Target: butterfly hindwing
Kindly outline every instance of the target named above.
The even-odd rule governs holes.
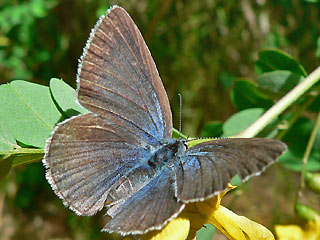
[[[177,181],[177,198],[184,202],[196,201],[203,200],[216,194],[227,188],[227,185],[237,173],[242,180],[247,180],[250,176],[257,175],[264,171],[267,167],[275,161],[286,148],[285,144],[277,140],[257,138],[246,138],[242,139],[238,138],[229,138],[227,139],[219,139],[201,143],[191,147],[180,157],[180,161],[177,165],[177,173],[176,177]]]
[[[92,114],[86,114],[69,119],[57,127],[48,141],[46,152],[43,162],[47,168],[47,172],[46,177],[58,196],[64,200],[64,203],[79,215],[93,215],[105,205],[105,201],[110,193],[123,182],[122,176],[127,174],[136,165],[139,160],[150,156],[149,150],[144,147],[146,143],[142,141],[138,134],[131,132],[115,123],[111,121]]]
[[[118,232],[124,235],[131,234],[140,234],[153,229],[159,229],[169,220],[180,213],[184,207],[183,202],[178,202],[174,192],[175,184],[174,180],[175,174],[172,168],[165,168],[154,177],[145,187],[136,192],[117,206],[115,211],[111,207],[107,213],[113,217],[106,225],[103,230],[110,232]]]

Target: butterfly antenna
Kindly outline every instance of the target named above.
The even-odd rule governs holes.
[[[182,117],[182,97],[180,93],[178,93],[180,106],[180,111],[179,122],[179,136],[181,139],[181,135],[180,134],[181,134],[182,126],[182,119],[181,121]]]
[[[189,139],[189,136],[186,141],[187,142],[195,141],[198,140],[207,139],[216,140],[221,138],[219,137],[202,137]]]

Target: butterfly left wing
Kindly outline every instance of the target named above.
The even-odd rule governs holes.
[[[230,138],[228,139],[219,139],[198,144],[188,149],[184,155],[180,157],[180,162],[178,163],[176,176],[177,186],[177,190],[176,195],[178,199],[184,202],[189,202],[203,200],[217,194],[226,189],[227,185],[237,173],[242,180],[247,180],[250,176],[258,175],[262,172],[280,156],[286,149],[286,145],[280,141],[271,139],[248,138],[244,139]]]

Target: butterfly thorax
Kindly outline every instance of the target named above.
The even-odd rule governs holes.
[[[156,170],[160,170],[161,168],[165,166],[169,167],[175,165],[173,164],[177,161],[177,157],[185,152],[187,148],[187,146],[184,140],[174,139],[164,139],[160,144],[157,149],[148,160],[147,164],[152,168]]]

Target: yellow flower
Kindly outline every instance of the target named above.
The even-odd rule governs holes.
[[[220,205],[221,198],[230,190],[236,188],[229,183],[227,190],[218,195],[206,200],[202,202],[189,203],[179,216],[171,221],[162,229],[158,231],[152,231],[142,236],[142,240],[167,240],[174,239],[178,240],[195,239],[196,233],[205,223],[209,223],[213,225],[226,235],[230,240],[274,240],[274,237],[268,229],[261,225],[252,221],[245,217],[236,215],[235,213]]]
[[[301,227],[297,225],[276,225],[275,227],[276,235],[279,240],[299,240],[303,239],[310,240],[319,240],[320,238],[320,219],[318,218],[314,221],[308,221],[304,228]]]

